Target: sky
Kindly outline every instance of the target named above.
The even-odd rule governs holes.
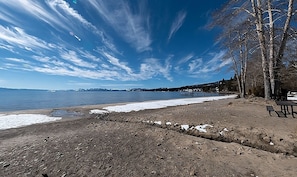
[[[13,88],[46,89],[51,90],[89,88],[96,88],[117,89],[175,87],[213,82],[229,78],[234,74],[228,69],[231,61],[223,61],[222,56],[226,52],[216,45],[216,40],[219,30],[215,29],[211,30],[206,27],[211,20],[211,13],[222,6],[226,0],[210,0],[206,1],[190,0],[0,0],[0,87]]]

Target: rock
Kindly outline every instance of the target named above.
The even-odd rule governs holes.
[[[268,143],[272,142],[271,141],[271,138],[267,136],[263,137],[263,140]]]
[[[151,171],[151,174],[156,174],[156,171]]]
[[[190,174],[190,176],[194,176],[195,175],[195,171],[191,171]]]

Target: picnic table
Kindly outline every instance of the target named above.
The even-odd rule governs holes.
[[[281,108],[281,113],[282,111],[286,118],[287,114],[289,114],[291,114],[293,118],[295,118],[294,115],[295,114],[297,114],[297,112],[294,112],[294,106],[297,106],[297,102],[293,101],[276,101],[276,104],[280,106]],[[291,108],[291,113],[290,113],[289,108],[290,106]]]

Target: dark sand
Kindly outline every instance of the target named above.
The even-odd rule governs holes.
[[[275,106],[273,102],[266,102],[261,98],[245,99],[229,99],[190,105],[126,113],[111,113],[107,115],[88,115],[89,109],[102,108],[102,105],[71,108],[68,110],[80,112],[85,114],[74,118],[66,118],[56,122],[32,125],[26,127],[4,130],[0,130],[0,176],[47,176],[51,177],[86,176],[133,176],[137,177],[144,176],[249,176],[270,177],[275,176],[297,176],[297,118],[279,118],[275,115],[270,117],[266,109],[267,104]],[[195,125],[209,124],[214,127],[208,127],[206,133],[195,130],[184,131],[179,129],[181,124]],[[142,121],[162,121],[162,125],[146,123]],[[165,125],[165,122],[171,122],[173,125]],[[43,110],[42,114],[51,112]]]

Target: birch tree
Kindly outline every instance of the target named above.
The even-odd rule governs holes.
[[[258,36],[258,38],[260,49],[262,64],[262,68],[264,83],[264,88],[265,98],[266,100],[270,98],[271,94],[270,82],[269,77],[269,71],[267,53],[266,42],[265,38],[265,34],[263,18],[263,11],[262,4],[261,0],[250,0],[252,8],[252,12],[249,13],[254,17],[254,20],[256,28],[256,32]]]
[[[263,77],[263,82],[265,97],[266,100],[270,99],[272,95],[280,94],[280,66],[282,65],[285,48],[286,48],[290,29],[292,27],[291,22],[294,14],[295,0],[251,0],[247,1],[243,0],[230,0],[220,11],[221,18],[225,18],[230,21],[224,20],[228,23],[229,30],[236,30],[238,24],[244,24],[244,21],[253,23],[253,30],[248,30],[249,34],[246,36],[252,36],[256,33],[258,44],[258,48],[261,58],[261,62]],[[242,46],[238,45],[239,51]],[[237,26],[233,24],[237,22]],[[251,40],[245,40],[249,42]]]
[[[247,92],[246,89],[246,79],[247,65],[249,57],[249,52],[252,41],[254,37],[253,33],[251,32],[252,28],[251,20],[246,18],[248,16],[242,16],[243,12],[239,9],[233,11],[233,8],[229,8],[232,3],[226,5],[223,9],[214,15],[214,24],[211,25],[216,25],[221,27],[223,31],[217,40],[221,43],[222,48],[227,51],[224,59],[233,61],[231,67],[235,75],[239,92],[241,98],[244,98]]]
[[[269,23],[269,68],[270,80],[272,95],[279,94],[280,94],[280,77],[279,79],[280,71],[280,66],[282,63],[282,61],[289,34],[288,32],[290,27],[290,25],[293,13],[293,8],[294,0],[288,0],[287,5],[287,7],[283,9],[281,8],[273,8],[272,5],[272,0],[267,0],[267,7]],[[274,32],[275,30],[275,25],[279,20],[281,25],[280,27],[282,32],[279,36],[280,36],[279,46],[278,49],[276,44],[275,46],[275,40],[277,37]],[[284,24],[281,24],[282,21],[284,21]],[[282,18],[284,15],[285,19]],[[284,1],[282,1],[281,6],[283,2]]]
[[[239,93],[240,91],[240,98],[244,98],[247,92],[246,91],[246,82],[247,64],[249,57],[249,40],[248,36],[247,38],[248,33],[246,30],[238,29],[236,30],[238,31],[232,31],[234,32],[229,31],[229,36],[226,40],[225,46],[228,46],[228,51],[226,54],[225,59],[231,59],[232,61],[232,68],[235,74],[237,82]],[[248,26],[244,26],[247,27],[244,29],[248,29]]]

